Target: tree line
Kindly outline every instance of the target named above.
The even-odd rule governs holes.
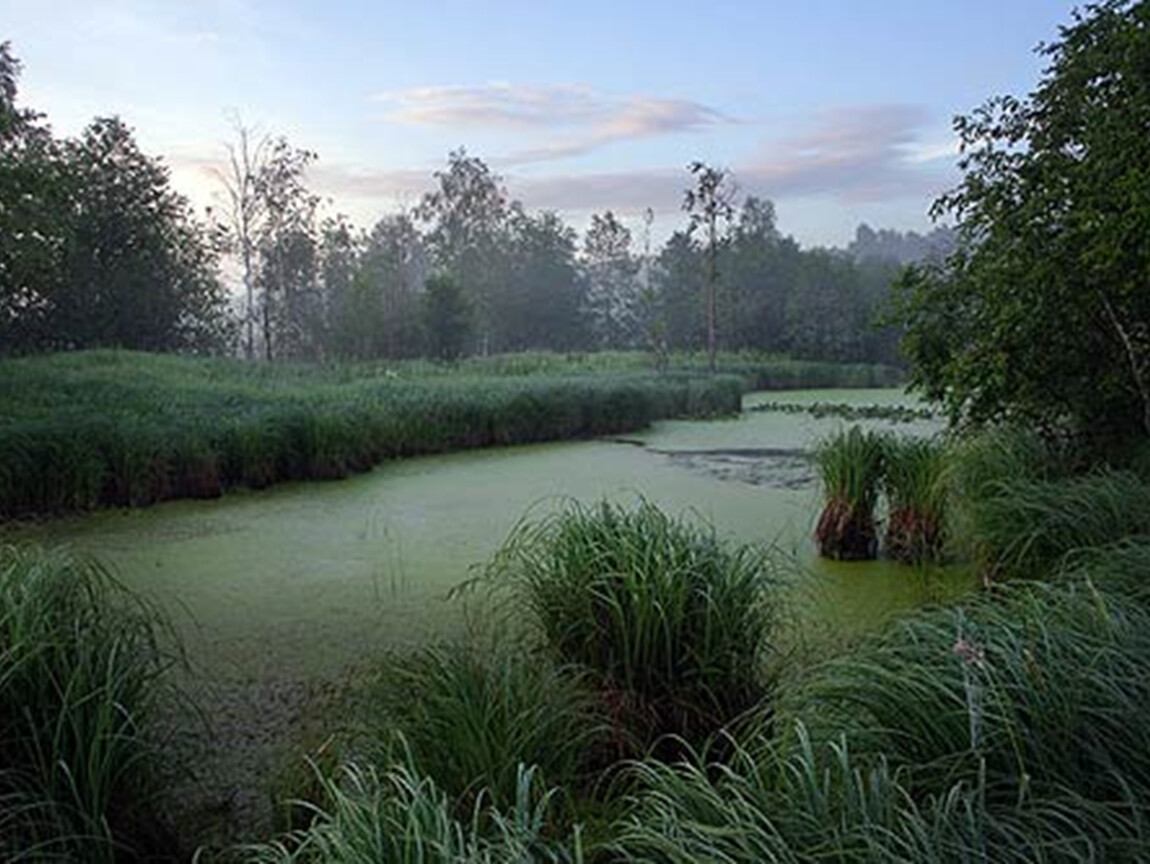
[[[684,198],[685,225],[656,250],[650,248],[651,213],[631,227],[612,211],[594,214],[582,237],[554,211],[527,211],[483,160],[457,149],[434,176],[434,188],[407,212],[386,215],[368,230],[358,230],[344,215],[325,215],[322,199],[307,186],[307,170],[317,155],[238,124],[221,184],[223,205],[201,219],[173,188],[163,162],[141,152],[130,129],[117,118],[98,118],[76,139],[55,138],[43,116],[16,104],[19,63],[7,43],[0,45],[0,353],[112,346],[165,351],[230,351],[251,357],[304,359],[436,357],[449,360],[465,354],[527,350],[647,349],[664,358],[669,351],[714,348],[779,352],[799,358],[897,363],[898,330],[877,324],[888,310],[891,286],[904,264],[950,242],[945,231],[922,236],[862,227],[848,250],[804,249],[779,231],[772,202],[752,195],[736,201],[726,173],[695,162]]]

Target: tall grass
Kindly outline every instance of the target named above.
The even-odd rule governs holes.
[[[864,430],[855,425],[820,442],[814,450],[814,459],[823,487],[826,501],[816,527],[816,539],[821,556],[843,560],[871,559],[877,557],[878,539],[875,517],[886,445],[883,434]]]
[[[896,560],[917,564],[940,560],[943,553],[947,515],[946,452],[943,443],[936,438],[899,437],[887,439],[882,484],[888,506],[884,545],[885,555]]]
[[[498,808],[514,806],[522,779],[518,766],[530,765],[546,784],[575,790],[585,786],[594,753],[602,748],[605,730],[588,687],[575,671],[555,667],[545,658],[527,651],[517,644],[485,641],[431,648],[386,662],[368,698],[368,750],[374,753],[376,764],[388,765],[393,761],[397,742],[419,771],[431,778],[459,806],[470,808],[481,795]]]
[[[635,769],[643,787],[617,841],[621,854],[653,861],[1137,861],[1145,854],[1150,801],[1150,614],[1145,607],[1076,579],[1057,586],[1024,584],[960,607],[914,615],[818,671],[787,705],[788,734],[763,733],[741,741],[721,764],[701,758],[675,767],[650,762]]]
[[[130,595],[101,568],[57,553],[0,546],[0,859],[7,861],[64,861],[107,862],[133,860],[159,841],[158,821],[148,808],[151,777],[150,760],[157,755],[148,725],[159,694],[164,693],[163,674],[171,663],[160,643],[160,623],[155,611]]]
[[[581,862],[583,857],[579,833],[553,840],[549,835],[550,810],[554,791],[541,791],[536,771],[519,765],[516,772],[516,793],[513,803],[505,808],[494,807],[482,793],[477,795],[469,817],[457,818],[451,798],[429,778],[420,774],[409,762],[397,761],[384,771],[349,763],[335,779],[321,777],[329,805],[324,808],[314,807],[313,823],[281,840],[252,845],[240,850],[240,859],[251,864],[377,864],[381,862],[421,862],[425,864],[496,864],[500,862]]]
[[[771,566],[764,551],[746,546],[729,546],[720,541],[712,528],[667,516],[647,501],[630,508],[605,502],[590,507],[574,503],[554,515],[520,524],[494,559],[483,578],[490,584],[508,588],[517,614],[526,614],[557,663],[585,670],[598,689],[604,711],[644,747],[671,735],[698,742],[751,708],[762,705],[771,694],[766,669],[776,611]]]
[[[372,365],[335,367],[267,366],[230,361],[101,351],[0,361],[0,519],[110,505],[143,505],[173,497],[209,497],[240,486],[260,488],[282,480],[338,478],[388,459],[460,449],[602,435],[634,430],[660,418],[737,413],[745,383],[739,376],[709,376],[688,372],[660,375],[638,371],[590,374],[486,375],[460,368],[450,373],[402,373]]]

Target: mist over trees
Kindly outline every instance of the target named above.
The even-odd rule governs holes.
[[[726,181],[708,198],[707,179],[729,180],[725,173],[696,162],[684,172],[685,223],[658,248],[649,248],[650,210],[637,219],[611,211],[593,214],[583,236],[551,211],[531,212],[508,194],[501,177],[464,148],[451,152],[429,191],[408,212],[386,215],[365,231],[327,210],[306,179],[317,154],[237,124],[220,180],[221,205],[210,220],[197,218],[173,188],[163,162],[140,151],[129,128],[116,118],[97,118],[77,140],[55,138],[43,117],[17,104],[18,63],[6,42],[0,56],[0,354],[108,346],[166,351],[226,351],[254,358],[315,360],[432,357],[448,360],[471,354],[532,350],[650,350],[664,358],[668,351],[720,349],[774,352],[804,359],[897,363],[899,332],[877,324],[888,312],[891,284],[904,264],[948,253],[954,241],[949,232],[905,233],[861,226],[848,249],[805,249],[780,231],[773,202],[752,195],[737,200],[734,186]]]

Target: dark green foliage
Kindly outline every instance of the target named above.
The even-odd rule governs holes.
[[[769,707],[770,686],[765,676],[775,616],[772,572],[763,552],[749,547],[730,547],[719,541],[712,529],[670,518],[645,501],[630,509],[605,502],[589,507],[573,504],[549,518],[521,523],[489,566],[485,577],[494,587],[505,586],[539,632],[556,662],[586,671],[598,690],[604,712],[644,749],[670,734],[697,743],[751,709]],[[677,743],[664,741],[673,753]]]
[[[11,862],[77,861],[118,863],[146,854],[160,839],[157,814],[149,808],[157,741],[150,737],[149,721],[164,687],[162,675],[171,664],[159,640],[161,629],[155,611],[127,593],[101,569],[60,554],[0,546],[0,859]]]
[[[463,354],[471,336],[473,309],[463,290],[462,284],[448,277],[434,277],[426,281],[424,300],[424,327],[427,334],[430,356],[440,360],[453,361]]]
[[[857,424],[819,443],[814,452],[814,458],[822,483],[826,501],[816,527],[815,535],[821,556],[840,560],[862,560],[876,558],[878,549],[878,537],[875,514],[883,471],[886,441],[882,434],[863,430]]]
[[[998,97],[955,123],[963,146],[963,183],[936,203],[934,212],[958,219],[961,245],[943,266],[909,271],[902,280],[900,318],[908,330],[905,348],[914,365],[913,380],[931,398],[944,402],[953,419],[980,423],[1014,416],[1052,429],[1065,428],[1102,446],[1150,435],[1150,292],[1144,290],[1150,270],[1150,246],[1143,241],[1150,227],[1150,137],[1145,132],[1150,93],[1150,6],[1143,2],[1105,0],[1079,11],[1057,40],[1039,49],[1049,65],[1036,90],[1025,98]]]
[[[117,118],[95,119],[78,139],[57,140],[34,112],[18,109],[15,103],[18,66],[6,42],[0,45],[0,173],[0,317],[0,354],[114,345],[145,350],[203,351],[221,347],[227,336],[226,295],[218,274],[218,236],[192,217],[187,202],[172,189],[167,168],[139,150],[131,130]]]

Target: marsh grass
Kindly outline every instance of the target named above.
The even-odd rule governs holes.
[[[375,765],[386,765],[395,761],[397,748],[463,810],[470,810],[481,796],[498,808],[513,806],[522,780],[518,766],[529,765],[542,782],[574,791],[588,789],[593,758],[604,747],[608,732],[587,682],[577,670],[554,667],[548,658],[508,639],[435,646],[411,655],[394,657],[384,664],[367,697],[367,750],[374,754]]]
[[[886,444],[882,484],[887,501],[887,520],[883,546],[886,556],[906,563],[921,564],[940,561],[944,552],[948,491],[946,480],[947,454],[943,442],[936,438],[891,437]]]
[[[787,721],[785,735],[770,729],[739,739],[720,762],[704,754],[677,766],[648,761],[634,770],[641,787],[616,841],[620,856],[657,861],[1136,861],[1146,849],[1150,767],[1150,619],[1146,609],[1116,594],[1100,592],[1090,583],[1073,578],[1058,585],[1022,584],[955,608],[916,614],[824,666],[779,709]]]
[[[630,508],[607,502],[586,506],[576,503],[542,519],[522,522],[494,558],[480,582],[509,592],[512,614],[526,616],[557,664],[584,670],[596,688],[603,712],[642,750],[657,744],[676,750],[672,736],[698,743],[747,711],[768,702],[771,691],[768,669],[777,609],[773,567],[764,549],[723,544],[710,526],[670,517],[645,500]]]
[[[157,748],[149,723],[158,698],[165,692],[164,674],[174,660],[161,643],[164,627],[156,611],[121,588],[103,569],[59,553],[0,546],[0,858],[6,861],[70,860],[104,862],[132,860],[169,841],[148,805]]]
[[[886,437],[880,433],[866,431],[856,425],[819,442],[814,449],[814,458],[826,499],[816,527],[815,535],[820,555],[837,560],[862,560],[876,558],[878,549],[878,535],[875,513],[878,500],[886,450]]]
[[[706,375],[688,370],[661,374],[621,367],[614,371],[574,372],[555,365],[537,373],[501,374],[478,362],[449,370],[417,364],[400,371],[369,364],[328,367],[246,364],[239,361],[96,351],[0,361],[0,519],[81,510],[103,505],[140,506],[176,497],[211,497],[238,487],[262,488],[281,480],[336,479],[388,459],[463,449],[585,437],[631,431],[666,417],[699,417],[738,413],[746,380],[738,375]]]
[[[505,808],[495,807],[480,790],[468,815],[459,818],[452,798],[409,762],[401,759],[381,770],[348,762],[335,777],[319,775],[328,805],[312,808],[315,815],[310,825],[278,840],[239,849],[237,859],[255,864],[378,864],[382,862],[422,862],[426,864],[495,864],[499,862],[581,862],[583,858],[579,831],[554,839],[551,827],[551,808],[556,791],[542,789],[537,772],[529,767],[517,766],[514,801]]]

